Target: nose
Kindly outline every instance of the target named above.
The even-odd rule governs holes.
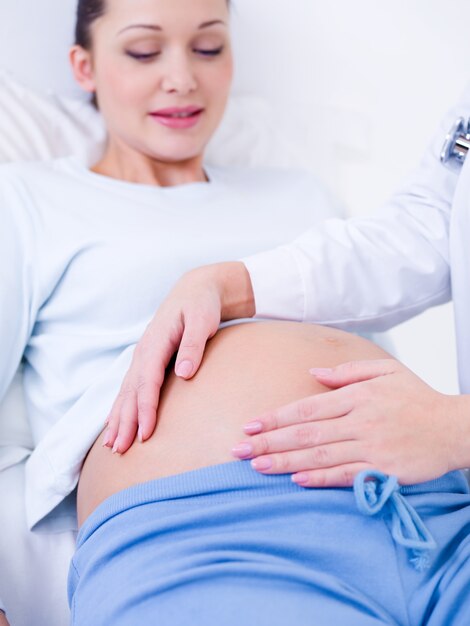
[[[197,83],[191,63],[186,54],[180,52],[172,55],[167,61],[164,71],[164,75],[161,84],[163,90],[168,93],[176,93],[184,96],[194,91],[197,87]]]

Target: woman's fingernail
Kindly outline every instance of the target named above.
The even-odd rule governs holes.
[[[271,469],[273,465],[271,459],[267,458],[259,458],[251,460],[251,464],[252,468],[256,470],[260,470],[263,471]]]
[[[138,441],[141,443],[143,443],[143,437],[142,428],[143,427],[139,426],[138,433]]]
[[[304,473],[298,473],[300,474],[295,474],[291,477],[293,482],[299,485],[307,484],[308,480],[308,475]]]
[[[118,437],[115,442],[112,451],[114,455],[117,452],[119,452],[119,448],[120,442],[119,437]]]
[[[249,444],[245,443],[235,446],[232,450],[232,452],[235,456],[240,457],[245,457],[250,456],[253,452],[253,446]]]
[[[185,360],[178,364],[178,365],[176,369],[176,375],[179,377],[186,378],[190,376],[193,370],[193,364],[190,360]]]
[[[333,369],[329,368],[313,368],[308,371],[313,375],[316,376],[327,376],[332,374],[333,373]]]
[[[108,429],[105,434],[102,445],[102,447],[105,447],[109,445],[111,438],[111,433]]]
[[[243,427],[244,432],[248,434],[257,434],[261,433],[263,428],[263,424],[258,421],[254,421],[247,424]]]
[[[107,427],[109,424],[109,418],[107,418],[104,423],[104,427]]]

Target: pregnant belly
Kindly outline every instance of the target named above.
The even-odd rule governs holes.
[[[243,425],[264,411],[276,408],[306,396],[327,391],[307,371],[312,367],[330,367],[349,360],[387,358],[388,354],[367,340],[336,330],[318,326],[288,322],[267,322],[236,325],[223,329],[209,342],[203,363],[197,375],[190,381],[183,381],[170,372],[162,390],[155,432],[145,443],[135,442],[124,455],[113,455],[109,449],[102,447],[102,434],[98,437],[84,462],[78,488],[78,517],[80,526],[100,503],[112,494],[135,484],[216,464],[232,461],[231,448],[244,438]]]

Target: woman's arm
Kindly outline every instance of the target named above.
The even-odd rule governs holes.
[[[165,371],[174,353],[178,352],[174,372],[183,379],[191,379],[199,368],[207,341],[216,334],[221,321],[239,318],[248,318],[254,315],[254,302],[249,275],[243,263],[222,263],[194,270],[183,276],[173,289],[148,326],[142,339],[136,348],[131,366],[121,386],[120,392],[106,421],[108,427],[103,444],[113,448],[114,452],[125,453],[133,442],[137,431],[139,440],[146,441],[154,431],[160,392],[165,376]]]

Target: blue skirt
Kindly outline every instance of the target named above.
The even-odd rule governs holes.
[[[294,484],[288,475],[265,476],[253,471],[248,461],[235,461],[139,484],[114,494],[97,507],[80,530],[69,574],[68,588],[72,626],[289,626],[364,626],[391,625],[462,626],[470,624],[470,498],[468,484],[461,472],[454,472],[434,481],[403,488],[384,478],[355,484],[355,489],[304,489]]]

